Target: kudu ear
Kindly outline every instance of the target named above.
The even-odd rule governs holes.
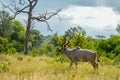
[[[63,47],[66,48],[68,46],[65,44],[63,44]]]

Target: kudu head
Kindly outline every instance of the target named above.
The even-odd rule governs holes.
[[[62,52],[64,52],[66,50],[67,46],[67,44],[63,44],[62,48]]]
[[[62,45],[62,50],[60,51],[64,52],[66,49],[67,48],[69,47],[67,46],[69,43],[71,38],[69,37],[64,37],[64,41],[65,40]],[[68,38],[68,39],[67,40],[67,38]]]

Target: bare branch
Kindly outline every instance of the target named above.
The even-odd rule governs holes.
[[[14,8],[14,10],[10,7],[9,6],[4,4],[1,2],[1,4],[2,4],[4,8],[8,8],[10,11],[14,13],[14,15],[10,20],[14,19],[18,14],[23,13],[28,13],[30,12],[24,10],[30,6],[30,4],[29,4],[21,9],[18,7],[17,8],[17,4],[13,1],[13,4],[11,4]],[[23,0],[23,1],[24,1],[25,0]]]
[[[35,7],[38,1],[39,0],[33,0],[32,4],[34,2],[35,2],[32,7],[32,9]]]
[[[60,21],[62,21],[61,17],[57,14],[58,17]]]
[[[47,18],[47,20],[54,16],[54,15],[58,15],[58,13],[62,10],[60,9],[54,13]]]
[[[50,27],[48,22],[46,21],[44,22],[47,24],[48,30],[53,31]]]
[[[7,6],[9,5],[6,5],[1,2],[0,2],[4,8],[7,8],[14,13],[15,13],[15,11],[9,7]]]
[[[42,21],[46,21],[53,17],[53,16],[58,15],[58,13],[62,10],[60,9],[55,12],[47,13],[47,10],[46,13],[42,14],[40,14],[40,15],[35,17],[35,16],[31,18],[35,20],[41,21],[44,22]]]
[[[48,13],[47,11],[43,14],[39,14],[39,16],[33,16],[32,19],[35,20],[42,22],[45,22],[47,25],[49,30],[52,31],[52,29],[50,27],[48,22],[47,21],[54,16],[57,15],[59,18],[61,20],[58,14],[61,10],[62,9],[57,10],[56,12],[52,12]]]

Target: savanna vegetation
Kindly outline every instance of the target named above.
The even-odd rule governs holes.
[[[0,80],[120,80],[120,35],[115,35],[111,34],[109,38],[105,38],[105,36],[97,34],[96,38],[86,36],[86,33],[87,34],[83,28],[79,26],[77,27],[72,27],[66,31],[64,35],[59,35],[56,33],[52,35],[45,36],[40,33],[40,31],[36,30],[33,28],[30,29],[30,36],[28,45],[29,49],[28,51],[29,53],[28,55],[24,55],[25,46],[25,37],[26,31],[25,27],[20,21],[16,20],[9,20],[10,16],[8,12],[4,11],[0,11]],[[62,45],[63,43],[67,43],[70,48],[75,48],[73,47],[78,46],[84,49],[88,49],[96,51],[99,55],[99,61],[100,59],[99,68],[99,75],[97,75],[93,74],[93,70],[92,66],[88,63],[84,63],[80,62],[78,68],[76,72],[73,65],[72,69],[69,69],[69,60],[64,57],[61,52]],[[119,34],[120,32],[120,25],[116,26],[116,30]]]

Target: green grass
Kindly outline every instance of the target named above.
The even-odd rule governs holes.
[[[4,69],[4,67],[5,67],[9,68],[5,71],[0,71],[0,80],[120,80],[120,65],[100,65],[99,63],[99,75],[95,74],[93,68],[90,63],[86,63],[80,62],[76,71],[75,66],[74,64],[70,70],[69,66],[69,62],[67,61],[62,63],[57,61],[53,58],[46,56],[41,56],[33,57],[29,56],[15,55],[10,56],[6,55],[1,55],[0,58],[0,62],[5,63],[6,65],[0,68]],[[19,58],[20,56],[20,60]]]

